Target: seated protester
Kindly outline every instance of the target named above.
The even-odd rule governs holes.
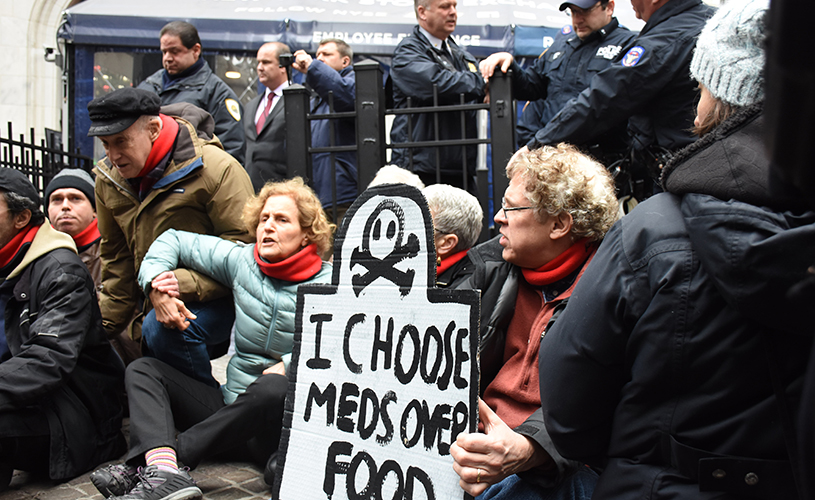
[[[77,255],[73,241],[68,235],[54,230],[45,220],[37,191],[23,173],[7,168],[0,168],[0,333],[0,492],[8,487],[14,468],[47,473],[52,480],[68,480],[99,464],[122,455],[126,445],[121,429],[123,410],[120,398],[124,368],[106,340],[91,276]]]
[[[612,228],[574,292],[573,299],[541,345],[540,376],[552,388],[541,393],[546,426],[553,442],[562,455],[604,465],[594,493],[594,499],[758,499],[806,498],[796,492],[794,450],[798,440],[791,415],[796,415],[812,340],[811,310],[788,299],[787,292],[807,275],[815,245],[815,213],[808,208],[812,199],[785,187],[776,192],[769,187],[773,169],[763,144],[764,54],[767,1],[730,0],[708,22],[698,40],[690,71],[702,88],[695,124],[705,135],[679,153],[663,170],[662,181],[666,191],[643,202]]]
[[[211,359],[227,353],[234,316],[233,302],[228,289],[201,273],[180,268],[176,273],[183,300],[197,318],[182,332],[163,327],[165,310],[172,309],[171,304],[156,304],[165,298],[160,294],[143,295],[137,284],[139,267],[152,242],[170,228],[216,236],[232,241],[253,241],[240,219],[241,210],[253,191],[249,176],[239,162],[223,150],[220,142],[213,136],[214,120],[205,110],[185,102],[159,107],[159,96],[150,91],[127,87],[98,97],[88,104],[90,124],[88,135],[98,137],[107,155],[97,163],[95,193],[99,229],[102,236],[100,247],[103,287],[99,298],[105,331],[113,338],[125,329],[132,340],[141,341],[144,355],[155,357],[216,388],[219,384],[212,376]]]
[[[450,450],[462,489],[479,499],[508,498],[590,498],[597,475],[593,471],[561,457],[553,446],[547,434],[540,409],[541,392],[547,391],[548,382],[538,385],[538,348],[547,328],[568,300],[607,231],[617,219],[617,202],[612,178],[604,167],[571,146],[561,144],[556,148],[547,146],[533,151],[520,150],[509,161],[505,171],[510,180],[501,207],[493,219],[500,227],[501,237],[473,248],[467,253],[475,266],[474,273],[458,287],[482,290],[479,355],[481,372],[482,400],[478,406],[484,433],[460,434]]]
[[[443,184],[434,184],[423,189],[423,194],[426,198],[434,225],[434,238],[437,260],[437,269],[436,286],[444,288],[454,288],[471,274],[473,267],[467,255],[467,251],[478,242],[483,222],[483,212],[477,198],[462,189]]]
[[[285,397],[288,387],[286,372],[292,353],[295,324],[296,294],[299,283],[330,282],[331,266],[319,258],[331,245],[332,225],[328,223],[317,195],[299,178],[277,183],[268,183],[245,206],[243,220],[256,233],[256,245],[238,244],[212,236],[169,230],[156,239],[142,263],[138,281],[147,294],[151,289],[170,295],[176,308],[172,326],[183,331],[193,317],[178,297],[178,283],[173,270],[182,265],[208,275],[232,289],[236,311],[235,352],[228,365],[226,385],[219,389],[197,380],[154,358],[141,358],[128,366],[125,379],[130,411],[130,449],[124,465],[115,465],[91,473],[91,480],[103,495],[132,500],[186,499],[200,497],[201,492],[187,473],[178,469],[178,461],[194,469],[204,458],[223,453],[265,465],[276,450],[281,432]],[[136,465],[147,465],[138,475]]]
[[[100,247],[101,235],[98,229],[95,207],[94,180],[85,170],[68,168],[60,171],[48,184],[45,191],[45,203],[47,215],[54,229],[69,234],[74,240],[79,256],[90,272],[97,292],[101,291],[101,268]],[[111,343],[119,355],[126,364],[141,356],[140,345],[131,339],[124,330],[117,335],[110,338]]]

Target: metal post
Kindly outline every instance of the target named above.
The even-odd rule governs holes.
[[[505,174],[505,168],[508,161],[516,150],[514,106],[512,95],[511,78],[511,70],[504,74],[497,70],[490,79],[490,126],[492,141],[493,193],[493,198],[496,209],[508,185],[508,180]],[[483,205],[485,216],[488,212],[487,207]]]
[[[386,163],[385,146],[385,94],[383,84],[383,74],[378,62],[371,60],[365,60],[354,64],[356,83],[356,123],[358,174],[358,187],[360,191],[364,190],[373,179],[379,169]]]
[[[308,90],[303,85],[295,84],[283,89],[285,110],[286,136],[286,149],[288,177],[301,176],[311,185],[313,180],[312,159],[307,150],[311,144],[311,134],[310,125],[307,115],[309,109],[310,95]]]

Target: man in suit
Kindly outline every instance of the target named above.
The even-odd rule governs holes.
[[[265,92],[247,103],[247,117],[252,119],[244,120],[244,126],[247,144],[246,162],[245,166],[257,193],[267,181],[278,181],[287,177],[285,140],[286,136],[285,123],[285,113],[283,91],[289,85],[286,68],[279,65],[279,55],[290,53],[288,45],[278,42],[270,42],[261,46],[257,54],[258,67],[257,65],[258,79],[266,88]]]

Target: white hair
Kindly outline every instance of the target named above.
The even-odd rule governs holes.
[[[422,189],[433,217],[434,225],[436,230],[445,234],[454,234],[458,237],[459,241],[454,251],[460,251],[468,249],[475,245],[478,240],[483,225],[483,212],[477,198],[462,189],[453,186],[442,184],[435,184]]]

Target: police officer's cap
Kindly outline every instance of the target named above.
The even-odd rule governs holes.
[[[597,4],[598,0],[571,0],[567,2],[563,2],[560,6],[558,10],[563,11],[570,6],[574,6],[584,10],[586,10],[592,7]]]
[[[160,99],[155,93],[137,88],[127,87],[105,95],[93,100],[88,104],[88,108],[91,125],[87,136],[108,136],[122,132],[132,125],[143,115],[158,116],[160,107]]]

